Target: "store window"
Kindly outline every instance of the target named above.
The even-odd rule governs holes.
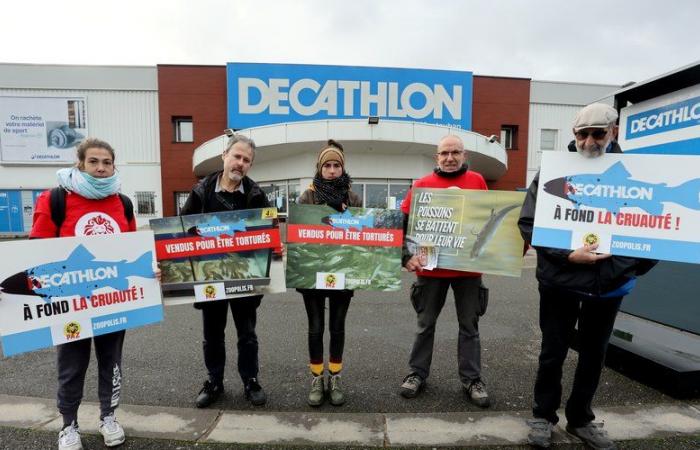
[[[193,142],[193,126],[192,117],[190,116],[188,117],[173,117],[172,121],[173,125],[174,138],[174,142]]]
[[[365,188],[366,190],[366,195],[364,207],[367,208],[387,208],[388,185],[385,183],[383,184],[366,184]]]
[[[541,129],[540,144],[540,150],[553,150],[556,148],[556,144],[558,135],[558,130],[554,129]]]
[[[189,195],[189,192],[176,192],[174,193],[175,199],[175,213],[176,215],[180,215],[181,211],[183,208]]]
[[[388,208],[393,209],[399,209],[411,185],[407,183],[400,183],[390,182],[388,204]]]
[[[271,206],[276,207],[281,214],[286,214],[288,210],[287,180],[283,181],[266,183],[260,183],[260,187],[266,195],[267,199]]]
[[[517,141],[517,126],[511,125],[503,125],[501,128],[500,139],[500,143],[508,150],[517,149],[516,145]]]
[[[351,189],[361,200],[361,205],[365,204],[364,196],[365,192],[365,184],[363,183],[353,183],[351,187]]]
[[[297,203],[298,199],[301,194],[300,186],[298,182],[294,182],[290,181],[288,185],[288,204]]]
[[[144,215],[148,216],[156,214],[155,199],[155,192],[136,192],[137,208],[137,215]]]

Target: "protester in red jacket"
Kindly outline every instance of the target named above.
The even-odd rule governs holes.
[[[137,230],[133,214],[127,219],[125,200],[121,199],[119,193],[121,182],[114,165],[115,153],[111,145],[98,139],[90,138],[81,143],[77,150],[78,163],[75,167],[62,169],[57,172],[59,188],[65,190],[65,217],[59,228],[52,218],[51,203],[51,190],[44,191],[37,201],[30,238],[40,238],[113,234]],[[81,450],[82,446],[77,416],[83,393],[86,372],[90,361],[91,345],[94,340],[98,367],[98,396],[100,400],[100,432],[103,436],[105,445],[111,447],[122,444],[125,440],[124,430],[115,418],[114,411],[119,404],[122,381],[121,359],[125,330],[57,346],[57,361],[58,383],[57,402],[58,408],[63,417],[63,426],[58,439],[58,450]]]
[[[490,403],[484,382],[481,377],[481,350],[478,326],[479,317],[486,311],[486,295],[480,295],[483,291],[480,273],[474,273],[443,269],[423,270],[424,262],[419,257],[404,253],[403,262],[407,270],[416,272],[417,278],[411,289],[411,301],[417,314],[418,327],[409,362],[411,372],[405,377],[400,388],[400,394],[406,398],[412,398],[418,395],[424,387],[429,374],[433,350],[434,336],[437,319],[444,305],[450,285],[454,293],[459,326],[458,353],[459,376],[468,399],[477,406],[488,407]],[[433,172],[415,182],[412,187],[475,189],[487,190],[487,186],[481,174],[468,170],[463,142],[458,136],[450,135],[440,140],[435,157],[437,165]],[[409,215],[413,191],[409,191],[401,206],[403,213]]]

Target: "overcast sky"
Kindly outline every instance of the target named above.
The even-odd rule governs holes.
[[[697,35],[700,0],[588,0],[584,2],[560,0],[501,1],[411,0],[226,1],[209,0],[25,1],[2,2],[2,25],[0,29],[0,62],[54,64],[146,65],[165,64],[202,64],[223,65],[228,62],[265,62],[352,65],[468,70],[481,75],[515,76],[537,79],[612,84],[639,81],[700,60],[700,39]]]

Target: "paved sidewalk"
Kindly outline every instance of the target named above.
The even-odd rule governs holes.
[[[253,413],[211,409],[177,408],[153,406],[123,405],[118,409],[118,417],[129,437],[174,440],[195,443],[229,443],[269,445],[297,445],[381,447],[436,446],[479,447],[526,444],[527,430],[524,421],[529,412],[410,413],[392,414],[333,413]],[[700,436],[700,404],[676,404],[602,408],[596,410],[599,420],[603,421],[610,437],[617,441],[663,438],[673,436]],[[38,398],[0,395],[0,426],[58,432],[62,422],[53,400]],[[80,423],[83,433],[97,433],[98,407],[95,403],[83,403],[80,412]],[[554,441],[558,443],[576,443],[580,441],[565,433],[563,421],[556,429]]]

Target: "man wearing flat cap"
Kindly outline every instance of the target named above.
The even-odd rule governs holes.
[[[572,250],[538,247],[536,276],[539,282],[540,302],[539,321],[542,334],[542,342],[534,391],[533,418],[527,421],[530,428],[528,439],[533,446],[545,448],[550,447],[552,430],[559,419],[556,412],[560,405],[562,393],[562,369],[578,323],[579,356],[571,393],[565,407],[566,430],[592,447],[598,449],[616,449],[615,444],[608,437],[601,424],[592,422],[595,418],[591,404],[598,385],[610,336],[622,298],[634,287],[636,276],[645,274],[657,261],[595,253],[597,243]],[[578,152],[584,158],[604,157],[604,153],[622,153],[615,140],[617,111],[606,104],[594,103],[580,110],[573,122],[574,141],[569,145],[569,150]],[[532,238],[539,177],[539,172],[528,189],[518,224],[524,240],[529,243]]]

